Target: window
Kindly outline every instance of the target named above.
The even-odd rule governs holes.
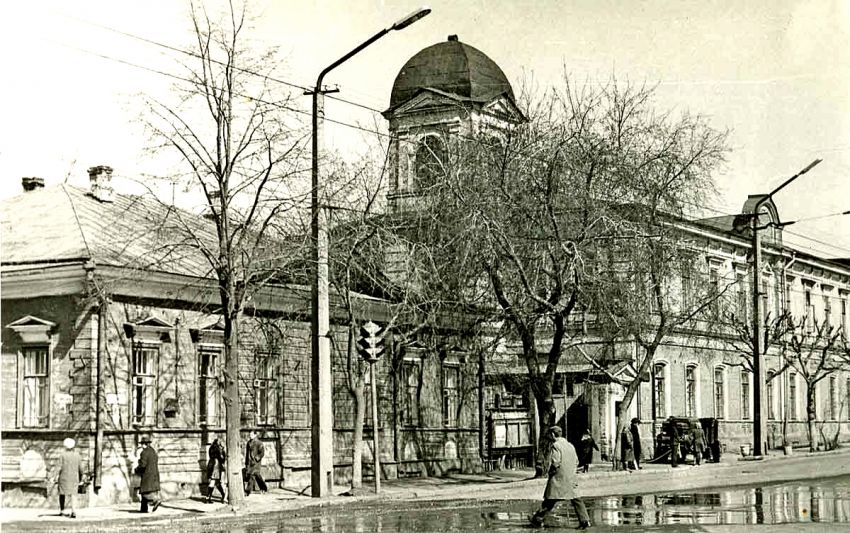
[[[419,391],[421,367],[418,361],[405,361],[403,365],[402,374],[402,381],[404,388],[404,407],[402,413],[402,421],[404,425],[411,426],[419,426]]]
[[[277,411],[276,368],[276,360],[273,354],[267,353],[257,354],[255,361],[255,375],[254,386],[256,423],[259,425],[270,425],[275,424]]]
[[[837,378],[834,376],[830,376],[828,383],[828,402],[826,408],[827,412],[825,418],[831,420],[835,420],[838,418],[837,413],[838,408],[837,401]]]
[[[746,273],[742,271],[736,271],[736,312],[738,316],[738,319],[745,322],[747,320],[748,312],[748,294],[746,280]]]
[[[443,422],[445,427],[457,427],[458,423],[459,391],[460,377],[460,367],[456,365],[443,365]]]
[[[221,392],[219,385],[219,364],[221,353],[221,348],[216,346],[201,346],[198,352],[199,362],[198,421],[200,425],[221,426],[220,407]]]
[[[847,420],[850,420],[850,378],[846,378],[845,383],[845,403],[844,401],[845,416]]]
[[[841,298],[840,303],[841,318],[840,319],[840,326],[842,329],[842,337],[846,339],[846,338],[850,337],[848,329],[850,329],[850,325],[848,322],[848,306],[846,298]],[[850,409],[850,406],[847,408]]]
[[[776,420],[775,403],[775,391],[774,386],[775,372],[769,371],[766,377],[767,415],[769,420]]]
[[[792,372],[789,376],[789,396],[788,400],[789,404],[789,420],[797,420],[798,417],[797,412],[797,377],[796,373]]]
[[[824,318],[824,325],[828,328],[831,324],[831,301],[829,295],[823,294]]]
[[[813,329],[814,325],[815,317],[815,311],[812,298],[812,291],[811,287],[806,287],[804,295],[806,328],[807,332],[811,333]]]
[[[655,393],[656,418],[666,418],[666,398],[665,375],[665,364],[659,363],[654,365]]]
[[[49,392],[49,345],[38,345],[36,346],[25,346],[22,351],[23,363],[23,373],[22,426],[27,427],[47,427],[49,422],[50,397]]]
[[[723,367],[716,367],[714,370],[714,417],[720,419],[724,418],[725,408],[725,373]]]
[[[696,375],[696,365],[688,365],[685,370],[686,416],[691,417],[696,416],[696,399],[697,395],[696,388],[696,384],[697,380]]]
[[[142,426],[150,426],[156,423],[156,392],[157,370],[160,348],[159,344],[140,342],[135,342],[133,353],[132,398],[132,424]]]
[[[709,264],[709,284],[710,296],[712,300],[710,304],[710,310],[712,315],[716,317],[719,315],[720,309],[719,294],[720,296],[720,282],[719,265],[715,264]]]
[[[770,318],[774,318],[776,317],[772,314],[772,310],[770,305],[771,301],[771,296],[769,279],[766,275],[761,282],[761,290],[760,295],[761,309],[763,313],[763,317],[770,315]]]
[[[818,419],[818,398],[817,383],[807,383],[807,387],[811,388],[811,394],[812,404],[814,409],[815,419]]]
[[[415,171],[416,185],[419,190],[423,190],[432,186],[439,181],[445,174],[444,164],[446,160],[446,152],[445,145],[441,138],[435,135],[428,135],[421,140],[415,155]]]
[[[740,391],[741,417],[744,421],[750,419],[750,372],[743,370],[740,375]]]

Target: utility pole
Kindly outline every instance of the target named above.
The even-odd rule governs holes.
[[[763,204],[770,200],[774,194],[821,162],[822,160],[816,159],[801,171],[791,177],[774,190],[757,201],[750,216],[751,238],[751,251],[753,259],[752,293],[753,313],[752,325],[753,335],[753,364],[754,384],[753,391],[754,395],[753,404],[754,408],[753,419],[753,456],[763,456],[765,451],[764,438],[766,434],[763,396],[766,372],[762,342],[764,335],[764,331],[761,286],[761,277],[762,267],[760,230],[770,226],[781,224],[768,221],[765,225],[760,225],[760,210]]]
[[[333,425],[331,364],[329,330],[328,242],[326,215],[320,204],[323,199],[324,185],[319,172],[319,159],[322,146],[322,129],[324,118],[324,94],[332,91],[323,89],[323,80],[328,73],[391,31],[402,30],[430,13],[431,9],[424,7],[416,10],[387,28],[383,29],[322,70],[319,75],[313,90],[306,93],[312,95],[312,151],[311,228],[312,244],[311,257],[314,262],[311,270],[311,395],[312,417],[311,448],[311,493],[313,497],[325,497],[331,494],[333,486]]]

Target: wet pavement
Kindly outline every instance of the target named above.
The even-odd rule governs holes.
[[[762,526],[769,531],[850,531],[850,475],[810,482],[795,482],[703,492],[651,494],[585,499],[595,531],[747,531]],[[349,532],[354,533],[377,532],[471,532],[480,531],[513,532],[533,529],[529,523],[529,517],[539,503],[535,501],[511,500],[498,502],[466,500],[452,503],[428,501],[378,507],[353,506],[301,517],[281,517],[236,529],[215,527],[203,528],[203,532],[216,533]],[[546,530],[574,530],[578,524],[568,504],[562,504],[546,522]]]
[[[58,517],[55,509],[1,509],[2,531],[182,531],[262,533],[284,531],[342,532],[379,531],[521,531],[529,528],[528,518],[538,505],[546,480],[530,478],[530,471],[503,470],[478,474],[456,474],[446,478],[410,478],[385,481],[381,495],[372,494],[366,486],[354,496],[342,496],[345,487],[336,487],[335,496],[319,500],[308,497],[309,491],[274,489],[267,494],[253,494],[237,511],[223,504],[207,504],[199,497],[167,501],[155,514],[138,514],[138,503],[121,503],[106,507],[78,509],[76,521]],[[593,464],[590,474],[579,474],[579,489],[590,509],[595,531],[689,531],[698,532],[747,531],[763,527],[772,531],[849,531],[850,448],[830,452],[766,457],[758,462],[727,455],[721,464],[685,465],[675,469],[663,464],[648,464],[639,472],[613,472],[608,464]],[[547,523],[550,528],[568,530],[576,527],[569,505],[561,505]]]

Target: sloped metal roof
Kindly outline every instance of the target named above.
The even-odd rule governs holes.
[[[512,88],[501,68],[484,53],[473,47],[450,37],[450,40],[427,47],[416,54],[406,62],[397,75],[391,93],[390,110],[414,97],[419,91],[425,88],[434,89],[480,102],[488,102],[498,96],[505,94],[514,102]]]

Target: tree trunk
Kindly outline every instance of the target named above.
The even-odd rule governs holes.
[[[552,388],[551,383],[547,383],[546,377],[538,375],[532,382],[532,389],[534,393],[535,401],[537,409],[539,422],[539,429],[537,453],[535,459],[535,476],[540,477],[544,475],[544,463],[550,447],[552,443],[547,434],[550,427],[556,424],[555,414],[556,415],[555,405],[552,395]]]
[[[807,388],[806,398],[807,420],[807,429],[810,452],[814,452],[816,448],[815,422],[816,414],[815,409],[814,384],[810,384]]]
[[[241,425],[241,405],[239,396],[238,377],[239,360],[238,343],[238,334],[239,316],[231,317],[225,314],[225,386],[224,395],[226,422],[226,442],[228,459],[225,463],[226,467],[228,486],[228,503],[235,508],[244,500],[243,483],[242,477],[243,457],[240,431]]]

